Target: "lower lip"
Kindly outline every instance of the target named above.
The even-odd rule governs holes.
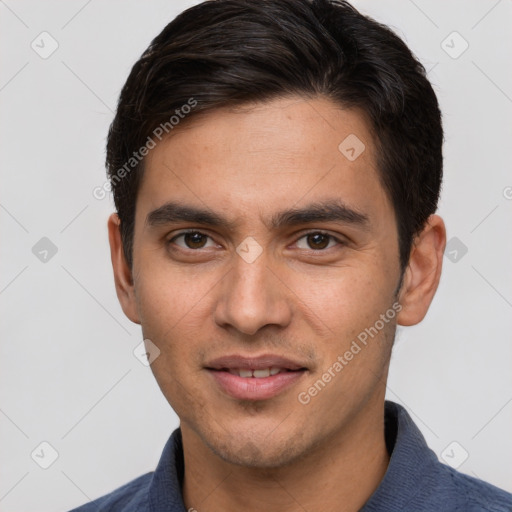
[[[232,397],[242,400],[262,400],[269,399],[277,395],[297,382],[305,374],[305,370],[283,372],[272,376],[259,378],[250,377],[246,378],[231,374],[227,371],[208,370],[222,390]]]

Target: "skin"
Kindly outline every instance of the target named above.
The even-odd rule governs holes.
[[[384,438],[384,397],[395,324],[414,325],[424,318],[439,283],[446,235],[442,218],[433,214],[422,232],[416,237],[401,288],[397,230],[393,207],[377,176],[374,145],[365,116],[357,110],[344,110],[326,98],[289,97],[235,109],[218,109],[185,124],[150,152],[137,200],[132,269],[124,261],[117,214],[111,215],[108,225],[117,294],[126,316],[142,326],[144,338],[149,338],[162,352],[150,366],[165,397],[179,416],[184,445],[185,471],[183,494],[186,507],[205,512],[245,509],[287,512],[294,510],[358,511],[380,484],[389,461]],[[239,401],[223,393],[204,366],[214,358],[233,353],[246,355],[277,354],[302,362],[308,369],[296,384],[273,398],[257,401]],[[280,211],[338,199],[369,218],[365,226],[335,221],[317,221],[299,225],[272,227],[269,220]],[[402,310],[306,405],[299,402],[298,394],[309,389],[348,349],[358,334],[371,326],[398,301]],[[145,221],[149,213],[171,200],[224,215],[232,224],[228,228],[184,221],[151,226]],[[365,150],[352,162],[337,147],[351,133],[365,143]],[[241,258],[235,249],[249,236],[255,239],[263,251],[252,264]],[[192,238],[175,238],[187,228],[206,234]],[[330,237],[306,237],[307,233],[326,232]]]

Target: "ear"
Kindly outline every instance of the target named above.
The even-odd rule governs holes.
[[[114,274],[115,285],[118,298],[125,315],[134,323],[140,324],[140,321],[136,304],[135,293],[132,272],[126,261],[121,238],[120,225],[120,220],[117,214],[113,212],[108,219],[108,229],[111,254],[111,258]]]
[[[424,318],[432,301],[440,280],[444,252],[446,244],[446,230],[442,218],[437,215],[431,215],[421,233],[414,238],[408,265],[405,271],[404,278],[399,294],[399,302],[403,306],[397,317],[398,324],[405,326],[417,325]]]

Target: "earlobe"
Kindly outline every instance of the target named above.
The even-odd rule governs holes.
[[[402,286],[398,296],[402,309],[397,317],[398,325],[408,326],[418,324],[425,316],[436,292],[440,280],[443,260],[443,256],[446,243],[446,232],[443,220],[437,215],[431,215],[422,231],[414,239],[408,266],[405,272]]]
[[[113,212],[108,219],[108,226],[109,240],[116,292],[120,303],[125,315],[134,323],[140,324],[140,321],[136,305],[134,284],[132,272],[125,258],[121,236],[120,227],[120,220],[117,214]]]

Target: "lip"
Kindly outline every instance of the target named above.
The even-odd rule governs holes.
[[[268,354],[255,357],[247,357],[240,355],[231,355],[222,357],[209,362],[206,369],[218,386],[227,394],[235,399],[256,401],[269,399],[285,391],[298,382],[308,370],[305,366],[286,357]],[[248,369],[257,370],[271,367],[277,367],[291,371],[282,372],[272,376],[259,378],[250,377],[246,378],[229,373],[229,369]]]
[[[296,383],[304,376],[307,370],[299,370],[279,373],[273,376],[258,378],[250,377],[246,378],[231,374],[227,371],[208,369],[209,373],[220,388],[226,393],[235,399],[256,401],[269,399],[284,391]]]
[[[277,367],[289,370],[293,370],[308,369],[305,365],[285,357],[271,354],[265,354],[258,356],[244,356],[237,354],[233,354],[214,359],[204,366],[208,369],[218,370],[227,369],[263,369],[271,367]]]

